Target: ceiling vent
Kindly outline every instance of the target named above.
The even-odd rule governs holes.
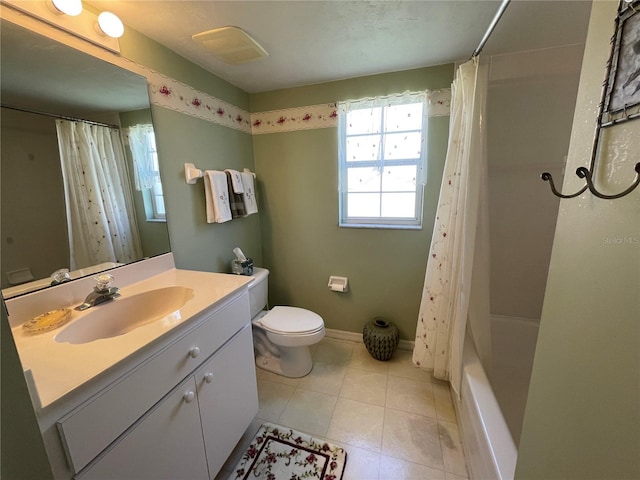
[[[193,40],[201,43],[220,60],[229,64],[240,64],[256,60],[268,56],[268,54],[252,37],[239,27],[227,26],[200,33],[192,36]]]

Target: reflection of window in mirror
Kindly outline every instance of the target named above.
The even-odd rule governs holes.
[[[157,220],[165,220],[166,218],[165,207],[160,175],[157,151],[155,137],[153,130],[152,129],[146,133],[148,137],[148,142],[150,146],[150,152],[153,158],[154,182],[152,188],[150,189],[149,196],[151,200],[151,209],[153,213],[152,219]]]
[[[148,124],[141,125],[140,124],[129,128],[129,141],[133,158],[136,189],[142,193],[147,221],[166,221],[165,205],[160,177],[159,167],[155,137],[152,125]]]

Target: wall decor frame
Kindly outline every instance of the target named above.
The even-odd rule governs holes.
[[[580,166],[575,172],[578,177],[585,180],[585,184],[574,193],[568,194],[558,191],[549,172],[542,172],[541,179],[549,183],[552,192],[555,196],[565,199],[578,197],[588,190],[596,197],[607,200],[622,198],[630,193],[640,185],[640,162],[635,163],[634,170],[636,175],[632,184],[620,193],[612,194],[603,193],[594,184],[595,173],[601,137],[604,129],[640,117],[640,0],[620,0],[614,26],[614,33],[611,40],[611,52],[606,67],[606,73],[596,119],[596,125],[589,168]]]
[[[640,2],[636,0],[630,3],[622,1],[616,18],[615,32],[612,38],[612,48],[607,70],[607,74],[600,124],[602,128],[640,117]]]

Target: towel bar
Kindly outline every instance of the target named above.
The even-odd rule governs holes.
[[[204,174],[202,170],[196,168],[194,164],[190,163],[184,163],[185,178],[187,184],[195,184],[198,178],[202,178]]]
[[[204,177],[204,171],[198,168],[192,163],[185,163],[184,166],[185,179],[187,184],[195,184],[198,178]],[[254,178],[257,177],[255,173],[244,167],[243,171],[247,172],[252,174]]]

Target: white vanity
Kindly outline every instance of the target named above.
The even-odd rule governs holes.
[[[8,300],[9,318],[55,479],[213,479],[257,412],[258,408],[247,285],[251,277],[179,270],[174,268],[172,254],[167,254],[113,270],[121,297],[81,312],[73,311],[71,322],[52,331],[33,335],[25,335],[20,324],[46,311],[80,304],[93,285],[93,279],[87,278]]]

